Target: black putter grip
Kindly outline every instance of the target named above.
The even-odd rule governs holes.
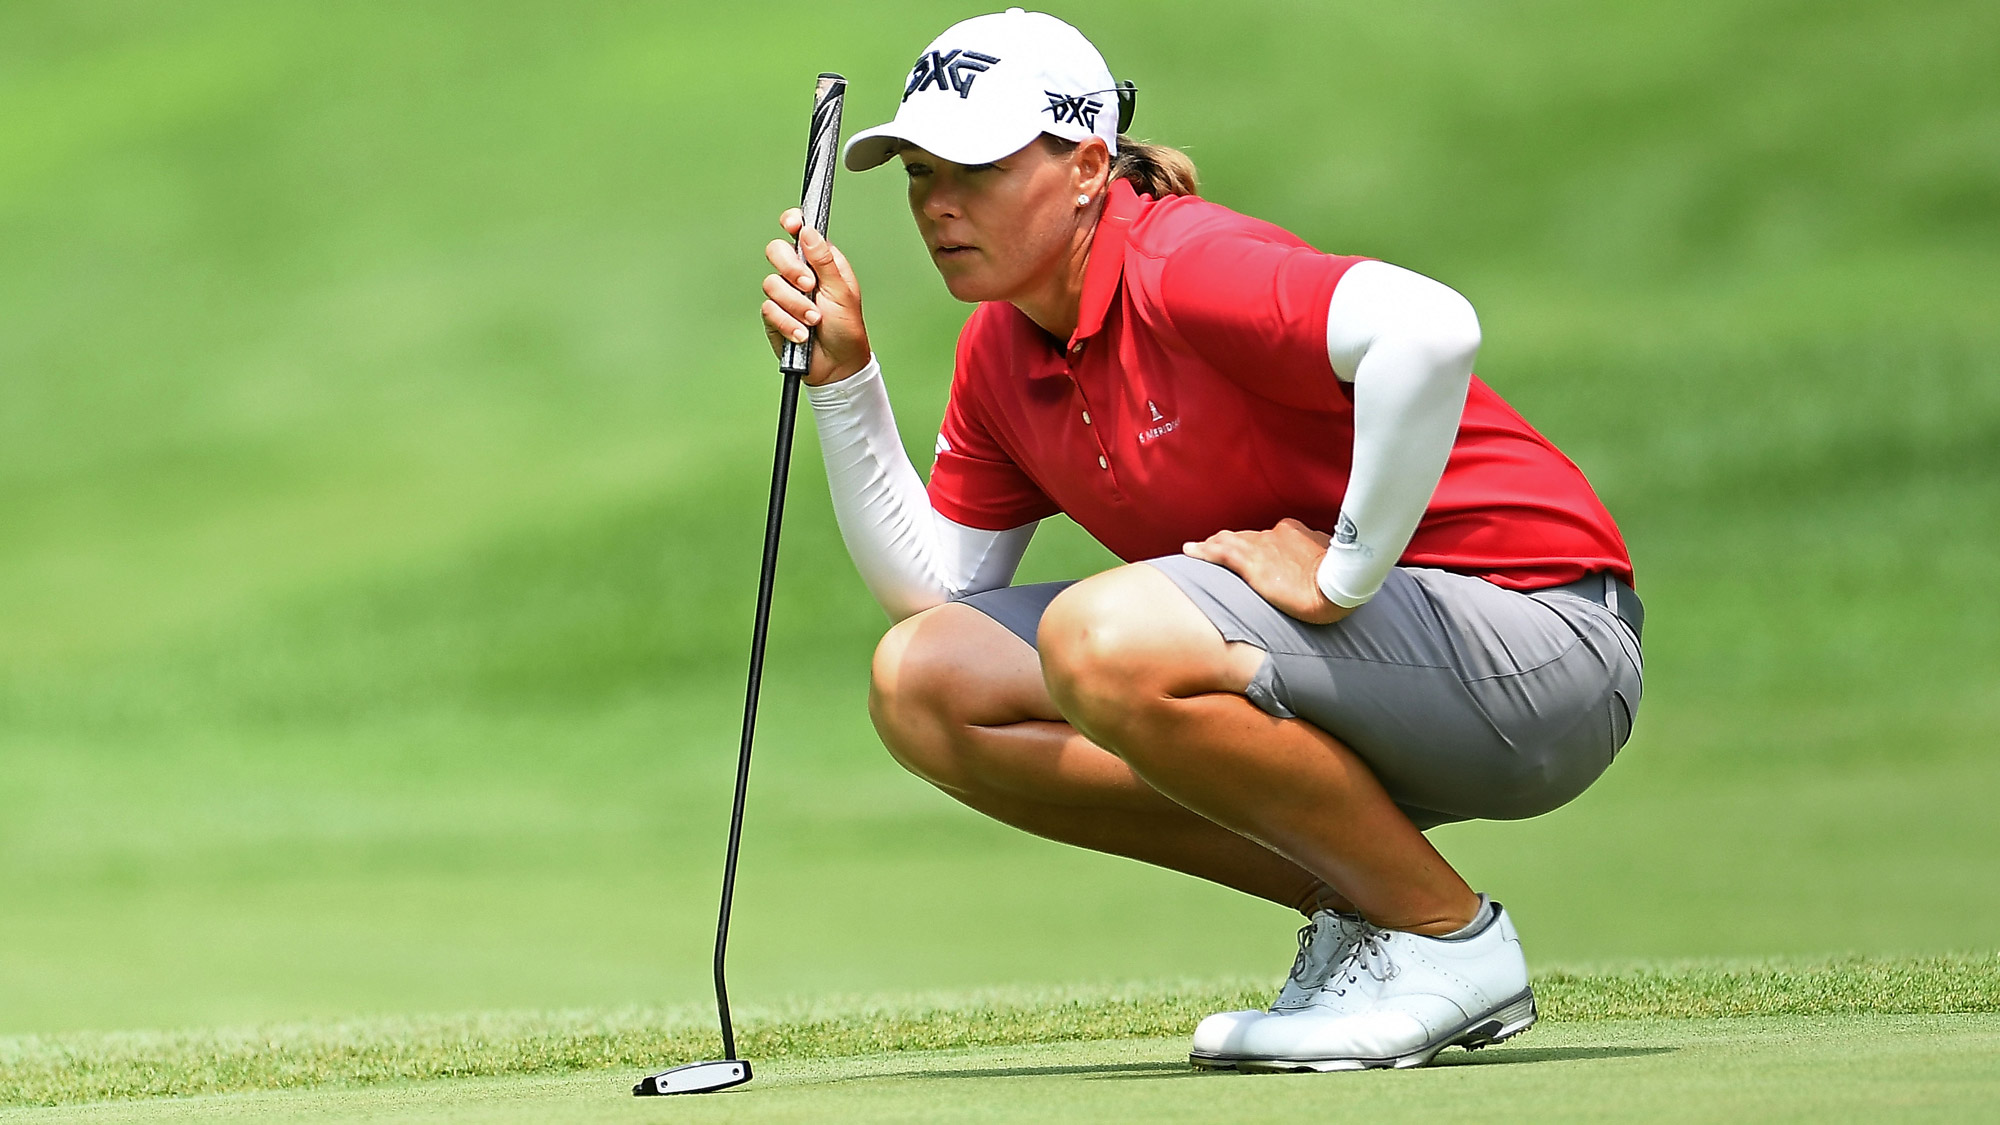
[[[829,224],[835,171],[838,155],[840,127],[846,80],[837,73],[821,73],[818,77],[806,157],[801,202],[804,224],[825,235]],[[785,341],[780,360],[780,370],[783,374],[802,377],[807,373],[813,344],[811,328],[804,342]]]

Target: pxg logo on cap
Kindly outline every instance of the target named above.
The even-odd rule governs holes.
[[[934,85],[939,91],[952,90],[962,99],[969,96],[973,82],[979,74],[1001,61],[998,57],[977,52],[955,49],[948,52],[932,50],[921,55],[914,66],[902,100],[907,101],[912,94]]]
[[[1050,100],[1044,111],[1053,115],[1053,123],[1075,122],[1087,130],[1095,132],[1097,115],[1104,107],[1104,103],[1086,95],[1066,95],[1051,91],[1044,91],[1044,95]]]

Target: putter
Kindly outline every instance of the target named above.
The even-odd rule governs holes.
[[[726,987],[725,958],[761,678],[800,384],[809,367],[813,339],[811,329],[804,343],[785,342],[779,362],[783,385],[755,616],[744,714],[713,959],[713,971],[724,1058],[679,1066],[644,1078],[632,1090],[637,1097],[720,1091],[750,1081],[753,1075],[749,1061],[738,1058]],[[839,74],[823,73],[818,76],[807,151],[801,205],[805,223],[824,234],[828,227],[842,108],[846,82]]]

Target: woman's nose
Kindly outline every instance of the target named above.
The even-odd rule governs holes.
[[[957,217],[960,213],[959,204],[955,192],[933,185],[926,190],[921,201],[921,209],[925,216],[934,220]]]

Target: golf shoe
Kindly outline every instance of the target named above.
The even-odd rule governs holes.
[[[1314,912],[1307,925],[1298,931],[1298,950],[1280,993],[1269,1010],[1246,1010],[1217,1013],[1204,1018],[1195,1031],[1189,1059],[1194,1065],[1211,1069],[1227,1069],[1236,1065],[1243,1033],[1254,1021],[1303,1010],[1321,997],[1327,980],[1336,967],[1345,962],[1367,924],[1359,917],[1327,909]]]
[[[1342,1070],[1426,1065],[1445,1046],[1458,1045],[1473,1049],[1517,1035],[1535,1023],[1536,1009],[1518,936],[1501,904],[1483,901],[1477,930],[1457,936],[1436,938],[1366,925],[1310,1003],[1290,1013],[1248,1022],[1229,1042],[1237,1067],[1243,1070]]]

